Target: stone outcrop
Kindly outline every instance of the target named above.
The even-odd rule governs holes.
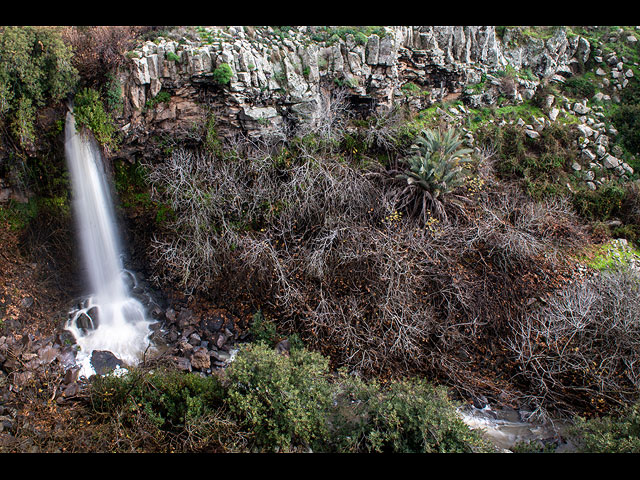
[[[581,37],[568,38],[562,28],[547,40],[532,38],[520,45],[513,45],[507,30],[504,42],[499,39],[494,26],[419,26],[385,27],[384,34],[372,34],[365,39],[349,34],[343,39],[322,42],[314,41],[313,27],[298,27],[281,38],[269,27],[241,27],[210,27],[204,29],[206,41],[177,41],[161,38],[154,42],[148,41],[131,52],[129,61],[119,76],[123,89],[124,109],[121,123],[126,145],[121,154],[125,156],[151,136],[169,132],[173,135],[183,132],[186,136],[193,125],[204,122],[208,115],[214,114],[222,134],[240,130],[249,134],[280,133],[284,126],[294,127],[317,121],[322,114],[322,106],[331,90],[340,87],[345,89],[353,106],[365,113],[404,103],[415,109],[423,108],[435,102],[461,95],[463,86],[479,82],[483,74],[500,71],[510,66],[517,71],[528,68],[538,79],[512,86],[511,94],[515,99],[520,95],[530,98],[540,79],[570,74],[591,55],[589,43]],[[223,64],[229,64],[233,75],[228,84],[219,85],[213,72]],[[402,89],[409,84],[417,86],[421,92],[420,96],[407,96]],[[491,103],[491,98],[470,98],[471,103]],[[160,92],[166,92],[163,101],[154,101]]]

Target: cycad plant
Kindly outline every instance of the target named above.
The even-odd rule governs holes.
[[[471,148],[462,148],[462,141],[455,130],[431,130],[427,129],[422,132],[410,149],[409,155],[404,159],[408,167],[404,172],[396,175],[396,179],[405,180],[406,186],[399,195],[402,208],[409,206],[413,203],[413,214],[422,215],[425,223],[430,210],[439,220],[447,220],[447,215],[443,204],[445,195],[454,203],[460,198],[452,195],[455,189],[463,185],[468,174],[463,165],[471,161]]]

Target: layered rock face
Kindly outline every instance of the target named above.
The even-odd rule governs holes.
[[[510,66],[516,70],[529,69],[537,78],[525,85],[516,85],[513,95],[516,100],[521,91],[533,92],[540,80],[558,75],[570,75],[590,54],[589,44],[581,37],[568,38],[562,28],[546,40],[532,38],[518,45],[506,34],[503,42],[499,40],[494,26],[420,26],[384,27],[384,33],[366,36],[349,34],[342,38],[321,42],[314,40],[314,27],[296,27],[283,36],[269,27],[239,27],[200,27],[201,41],[159,39],[155,42],[147,42],[130,53],[130,61],[120,74],[125,106],[121,120],[126,144],[135,145],[151,134],[186,132],[211,114],[215,115],[222,134],[240,130],[247,134],[280,133],[284,127],[294,128],[315,122],[322,116],[332,90],[343,89],[353,107],[365,114],[390,108],[393,104],[404,103],[417,110],[439,101],[460,95],[464,86],[479,82],[483,73],[500,71]],[[228,64],[233,72],[229,83],[220,85],[214,73],[221,64]],[[408,83],[420,88],[420,96],[407,96],[402,90]],[[471,103],[480,104],[488,99],[470,98]],[[165,92],[162,102],[154,101],[160,92]]]

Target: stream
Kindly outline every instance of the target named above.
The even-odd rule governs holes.
[[[548,420],[544,422],[529,421],[525,418],[528,412],[519,412],[513,409],[493,409],[487,405],[483,409],[470,405],[458,408],[458,413],[465,424],[474,430],[481,429],[483,436],[504,453],[510,451],[520,443],[540,442],[544,445],[551,443],[556,444],[555,453],[567,453],[575,451],[575,446],[564,438],[564,432],[569,425],[566,421]]]

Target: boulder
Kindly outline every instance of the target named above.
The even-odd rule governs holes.
[[[533,139],[539,138],[540,136],[539,132],[529,128],[528,128],[526,129],[525,130],[525,134],[529,137]]]
[[[210,356],[206,348],[197,348],[191,356],[190,360],[192,368],[199,370],[206,370],[211,367]]]
[[[196,323],[198,319],[194,318],[193,312],[189,309],[182,309],[176,318],[177,324],[179,328],[185,328]]]
[[[48,365],[52,363],[58,356],[59,352],[59,348],[51,345],[46,345],[39,349],[37,353],[39,360],[42,365]]]
[[[617,158],[609,154],[608,154],[604,157],[603,162],[603,166],[608,169],[613,169],[617,167],[621,164],[621,161]]]
[[[576,102],[573,106],[573,111],[579,115],[585,115],[590,112],[591,109],[584,104],[579,102]]]
[[[175,366],[177,370],[191,372],[192,368],[191,361],[187,358],[179,356],[174,356],[172,359]]]
[[[90,363],[97,375],[101,376],[111,372],[123,365],[123,362],[110,351],[94,350],[91,356]]]

